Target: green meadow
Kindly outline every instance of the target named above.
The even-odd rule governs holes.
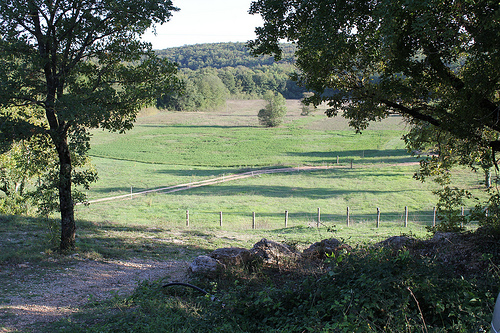
[[[225,109],[208,112],[170,112],[148,109],[141,113],[134,128],[125,134],[94,131],[90,155],[101,177],[88,193],[89,200],[136,193],[146,190],[193,182],[255,170],[281,167],[329,166],[326,170],[268,174],[170,193],[159,192],[77,207],[77,218],[84,221],[143,227],[182,230],[210,230],[215,233],[228,232],[255,234],[255,239],[266,233],[281,230],[277,234],[296,239],[319,237],[317,227],[336,232],[338,237],[350,238],[357,242],[371,242],[392,234],[411,233],[422,236],[426,233],[425,226],[432,223],[436,197],[431,193],[437,186],[431,182],[421,183],[411,178],[418,168],[417,160],[407,152],[401,139],[406,127],[401,118],[393,117],[374,124],[361,134],[356,134],[343,118],[327,118],[322,107],[308,116],[300,116],[300,104],[296,101],[288,101],[288,113],[284,125],[277,128],[264,128],[258,125],[257,112],[264,102],[255,100],[245,101],[228,101]],[[460,184],[480,188],[481,176],[463,171],[456,174],[456,179]],[[408,227],[404,229],[405,207],[408,208]],[[378,207],[380,211],[380,228],[375,228]],[[347,226],[347,210],[349,206],[349,226]],[[285,226],[285,211],[289,212]]]
[[[125,135],[94,130],[90,155],[100,177],[87,193],[90,201],[118,196],[123,198],[76,206],[77,231],[75,252],[68,256],[58,254],[59,224],[57,215],[51,219],[17,216],[0,216],[0,262],[8,268],[0,271],[0,284],[6,286],[0,304],[5,308],[0,314],[0,322],[13,317],[9,310],[10,295],[29,293],[12,281],[11,268],[34,266],[38,273],[31,278],[38,281],[51,271],[80,262],[91,263],[105,259],[132,259],[190,261],[197,256],[224,247],[250,247],[263,238],[278,241],[302,250],[323,239],[334,237],[354,247],[379,242],[391,236],[406,235],[422,238],[430,236],[426,228],[433,222],[433,209],[437,199],[431,192],[437,187],[433,182],[421,183],[411,178],[418,168],[417,160],[407,153],[401,139],[406,127],[399,117],[392,117],[372,126],[362,134],[355,134],[341,118],[328,119],[321,108],[309,116],[301,116],[298,101],[290,101],[286,122],[278,128],[261,128],[256,115],[263,101],[228,101],[226,109],[209,112],[166,112],[154,109],[142,110],[134,128]],[[105,302],[90,302],[71,317],[45,326],[37,323],[29,327],[38,332],[133,332],[166,331],[171,332],[246,331],[239,323],[255,323],[254,314],[248,313],[237,323],[232,314],[194,294],[182,293],[173,298],[159,291],[157,281],[140,283],[130,298],[113,297]],[[253,305],[245,299],[255,294],[255,304],[260,314],[263,304],[258,295],[267,295],[269,288],[284,296],[289,287],[274,287],[272,277],[284,278],[291,283],[302,283],[307,268],[294,269],[285,262],[276,274],[261,271],[245,273],[236,271],[215,281],[193,280],[203,287],[216,289],[218,283],[233,307]],[[288,167],[299,168],[293,172],[263,174],[200,187],[191,186],[181,191],[137,194],[142,191],[208,180],[247,172]],[[482,191],[481,175],[459,170],[454,173],[455,184],[473,189],[480,196]],[[406,251],[379,261],[375,252],[375,260],[366,266],[367,272],[387,271],[380,263],[399,265],[399,260],[408,260]],[[382,290],[379,273],[375,273],[377,283],[366,284],[371,293],[375,284]],[[333,281],[320,267],[321,273],[331,286]],[[305,170],[306,166],[324,167],[317,170]],[[377,207],[380,212],[380,224],[377,228]],[[388,274],[389,283],[393,285],[393,274]],[[353,287],[346,285],[345,291],[352,293]]]

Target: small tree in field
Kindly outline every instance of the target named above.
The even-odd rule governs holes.
[[[264,99],[269,103],[265,107],[265,108],[260,110],[258,114],[259,123],[264,126],[269,127],[277,127],[282,123],[287,111],[286,106],[286,100],[280,93],[276,93],[269,91],[264,95]]]
[[[307,101],[307,99],[312,97],[313,95],[314,97],[314,93],[310,92],[307,92],[303,93],[303,98],[301,101],[301,116],[309,116],[313,109]]]

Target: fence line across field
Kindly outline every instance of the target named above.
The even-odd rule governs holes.
[[[283,173],[306,171],[324,170],[329,169],[346,168],[346,166],[340,166],[337,158],[337,165],[307,166],[255,170],[237,174],[225,175],[209,179],[193,182],[158,188],[141,191],[134,193],[132,186],[129,194],[91,200],[86,203],[93,204],[108,201],[128,199],[138,196],[161,192],[167,194],[189,189],[221,183],[235,180],[248,178],[264,174]],[[349,206],[346,209],[346,213],[343,220],[348,227],[360,219],[371,220],[375,217],[376,227],[380,227],[383,215],[385,222],[395,223],[393,221],[403,221],[404,227],[408,227],[409,215],[408,207],[406,205],[403,213],[386,213],[382,214],[381,210],[377,206],[375,214],[353,214]],[[321,209],[317,207],[317,214],[315,219],[310,217],[316,213],[301,213],[307,215],[309,222],[315,222],[318,228],[322,222],[321,217]],[[285,210],[284,213],[284,226],[287,228],[290,220],[290,215],[295,216],[298,214]],[[437,221],[435,206],[431,214],[417,215],[420,216],[431,217],[432,226],[435,226]],[[252,229],[255,229],[257,225],[257,213],[252,211]],[[219,226],[223,227],[223,215],[235,213],[224,213],[218,211],[219,219]],[[190,226],[190,214],[188,209],[186,212],[186,226]],[[414,222],[430,223],[428,219]],[[397,216],[392,219],[387,219],[388,216]],[[330,220],[327,222],[338,222],[338,220],[334,221]],[[462,208],[462,215],[464,215],[464,208]],[[350,168],[353,167],[351,162]],[[328,216],[333,214],[325,214]]]
[[[403,212],[399,213],[393,212],[383,214],[378,206],[375,214],[354,214],[349,206],[346,209],[346,213],[343,220],[347,227],[351,226],[357,221],[361,220],[365,222],[370,220],[375,221],[375,225],[378,229],[382,222],[392,223],[396,222],[402,222],[404,227],[408,227],[408,223],[410,220],[410,216],[412,217],[411,221],[418,223],[432,223],[433,228],[438,221],[437,219],[436,208],[435,206],[430,214],[415,214],[411,215],[407,206],[405,206]],[[339,222],[338,217],[341,215],[328,214],[324,214],[331,217],[326,221],[322,220],[321,208],[317,208],[317,213],[292,213],[288,210],[283,211],[283,215],[284,227],[287,228],[291,219],[290,216],[306,215],[308,218],[309,223],[315,223],[318,228],[324,222]],[[247,215],[240,212],[225,213],[220,211],[218,212],[200,212],[206,214],[217,214],[219,218],[219,226],[222,227],[224,216],[231,215]],[[251,215],[251,225],[252,229],[257,229],[257,212],[248,213],[249,219]],[[190,211],[186,209],[186,226],[190,227],[190,218],[193,214],[190,215]],[[415,220],[415,217],[425,217],[425,219]],[[461,213],[463,217],[465,210],[463,207]],[[262,215],[269,215],[269,213],[262,213]],[[332,215],[336,216],[338,218],[331,218]],[[310,219],[313,215],[316,219]],[[381,219],[383,215],[384,220]]]

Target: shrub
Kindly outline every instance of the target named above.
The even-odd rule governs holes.
[[[268,103],[265,108],[260,110],[258,114],[259,123],[264,126],[269,127],[277,127],[282,123],[287,111],[286,106],[286,99],[279,93],[273,93],[272,91],[268,91],[264,96],[264,98]]]

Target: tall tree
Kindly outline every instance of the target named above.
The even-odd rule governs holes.
[[[296,43],[297,66],[302,72],[294,78],[317,94],[308,100],[315,103],[326,101],[329,105],[328,116],[344,115],[358,132],[364,130],[371,121],[380,120],[394,113],[404,116],[414,127],[406,138],[410,148],[430,145],[440,154],[423,161],[420,177],[425,177],[440,169],[446,171],[455,163],[488,167],[495,163],[495,155],[500,149],[500,3],[496,0],[453,0],[383,0],[375,1],[353,0],[283,0],[257,0],[252,3],[249,13],[262,15],[265,25],[256,29],[257,39],[248,43],[255,54],[273,54],[279,59],[281,52],[278,43],[284,39]]]
[[[38,135],[48,136],[57,155],[58,172],[57,183],[59,206],[61,217],[61,238],[60,249],[65,250],[74,247],[75,238],[74,199],[72,195],[72,184],[75,178],[72,157],[85,155],[89,147],[89,128],[99,128],[122,132],[131,128],[139,109],[146,103],[151,102],[163,92],[174,87],[176,66],[155,56],[150,44],[141,41],[140,36],[150,27],[168,21],[175,8],[170,0],[77,0],[1,0],[0,5],[0,108],[0,130],[5,143]],[[14,115],[11,111],[13,106],[32,110],[29,117],[18,112]],[[34,115],[37,121],[29,121]]]

